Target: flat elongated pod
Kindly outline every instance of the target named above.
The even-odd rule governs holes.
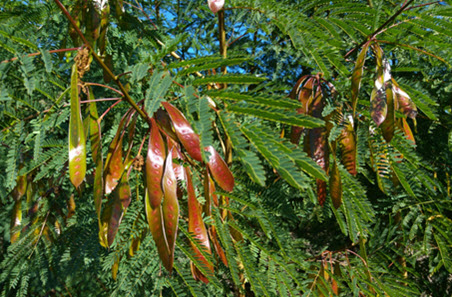
[[[329,150],[327,140],[327,128],[315,128],[310,130],[307,135],[309,146],[309,151],[313,160],[328,174],[329,164]],[[315,117],[319,117],[320,119],[324,106],[324,102],[320,86],[318,86],[316,96],[313,101],[311,107],[311,114]],[[327,193],[327,184],[324,180],[316,179],[317,189],[317,193],[319,204],[323,206],[326,199]]]
[[[397,102],[398,108],[398,110],[404,114],[404,115],[413,119],[413,120],[416,118],[417,114],[417,110],[416,106],[407,93],[401,89],[394,79],[392,79],[394,95],[395,95],[395,99],[393,99]]]
[[[297,109],[297,113],[302,114],[308,114],[309,110],[309,105],[312,101],[313,95],[313,87],[315,78],[312,77],[308,79],[307,78],[306,82],[300,90],[298,94],[298,99],[302,105],[302,108]],[[292,143],[297,144],[298,144],[302,133],[305,129],[301,127],[297,127],[293,126],[292,128],[291,135],[290,139]],[[296,99],[296,97],[293,98]]]
[[[131,192],[129,184],[127,178],[127,174],[124,174],[119,183],[110,196],[108,201],[102,213],[101,224],[101,229],[99,234],[101,245],[108,247],[112,244],[116,235],[118,228],[121,223],[123,216],[131,200]]]
[[[122,144],[123,142],[123,137],[120,137],[119,141],[114,149],[108,164],[106,168],[105,185],[105,194],[109,194],[114,190],[117,185],[120,178],[124,171],[123,156]]]
[[[206,215],[209,216],[211,215],[212,203],[213,202],[214,207],[218,207],[219,205],[219,201],[217,196],[215,193],[215,186],[214,182],[211,178],[208,169],[205,170],[203,183],[204,189],[204,197],[206,202],[205,203],[203,208]]]
[[[165,163],[165,169],[162,184],[163,186],[164,198],[162,206],[165,235],[167,240],[171,258],[172,259],[174,258],[174,252],[178,226],[179,206],[177,196],[177,183],[176,178],[173,167],[172,156],[172,149],[168,154]],[[172,269],[172,260],[171,262],[171,266],[166,267],[170,273]]]
[[[340,173],[337,165],[336,160],[335,161],[334,159],[332,168],[329,179],[330,195],[332,199],[332,203],[335,208],[339,208],[342,203],[342,185]]]
[[[86,173],[86,140],[81,113],[78,88],[78,80],[77,67],[74,63],[72,67],[71,84],[70,113],[69,132],[69,173],[71,182],[77,189],[83,181]]]
[[[131,200],[131,192],[126,173],[124,173],[118,186],[114,190],[111,195],[113,200],[112,206],[111,213],[108,224],[108,231],[107,235],[108,243],[108,247],[112,244],[122,220],[125,211],[129,205]]]
[[[151,119],[151,129],[148,146],[148,150],[146,160],[146,184],[149,202],[152,209],[160,206],[163,196],[162,182],[164,167],[164,163],[166,156],[166,150],[164,141],[162,136],[160,133],[156,123],[154,119]]]
[[[394,135],[395,127],[395,111],[397,108],[397,104],[392,87],[389,83],[386,89],[387,114],[385,119],[380,126],[384,139],[389,143],[392,139]]]
[[[371,116],[374,122],[376,123],[377,127],[381,125],[385,119],[387,115],[387,111],[386,94],[384,88],[378,89],[374,88],[371,94],[371,100],[370,98],[371,104]]]
[[[226,256],[226,255],[222,247],[218,238],[218,235],[215,226],[211,226],[209,229],[209,235],[216,253],[225,266],[228,266],[228,262]]]
[[[195,133],[190,124],[183,114],[174,106],[167,102],[162,102],[162,104],[166,110],[170,118],[177,136],[183,146],[190,156],[197,161],[202,162],[202,157],[200,147],[200,143],[199,136]]]
[[[352,100],[353,116],[355,116],[358,99],[358,95],[361,84],[361,82],[363,74],[363,70],[365,62],[366,56],[370,43],[371,42],[367,42],[363,47],[357,58],[357,59],[354,70],[353,69],[352,80],[352,96],[351,98]]]
[[[185,172],[187,184],[188,205],[189,221],[188,228],[190,233],[194,235],[199,244],[203,247],[205,252],[211,254],[210,244],[207,232],[202,216],[202,207],[198,201],[196,197],[195,191],[192,180],[190,169],[185,167]],[[196,245],[192,243],[192,247],[195,253],[197,258],[204,264],[207,269],[213,271],[213,265],[209,263],[199,250]],[[208,283],[208,280],[201,273],[197,274],[195,273],[203,282]]]
[[[167,113],[164,109],[160,108],[155,112],[153,117],[159,126],[167,135],[173,139],[177,140],[177,136],[173,130],[171,124],[171,120]]]
[[[164,266],[168,271],[172,271],[173,261],[173,256],[170,251],[166,237],[164,224],[163,219],[163,213],[161,205],[153,209],[150,204],[148,197],[147,190],[146,192],[145,203],[145,207],[147,219],[152,236],[157,248],[158,253],[161,260]]]
[[[19,199],[15,199],[11,219],[10,238],[10,242],[13,243],[19,238],[20,234],[20,230],[16,230],[16,229],[22,222],[22,201],[19,197]]]
[[[403,130],[405,135],[407,139],[411,140],[413,143],[414,144],[416,143],[415,140],[413,133],[406,119],[404,118],[401,119],[402,125],[402,130]]]
[[[351,175],[356,176],[357,174],[357,170],[356,166],[357,160],[357,149],[356,136],[353,125],[351,121],[347,121],[339,137],[339,143],[341,150],[341,159],[342,163]]]
[[[225,162],[218,153],[212,146],[210,146],[204,149],[210,154],[209,159],[208,165],[209,171],[214,179],[221,188],[226,191],[231,192],[234,187],[234,178],[226,163]]]
[[[124,134],[123,129],[128,116],[131,114],[126,113],[122,118],[118,126],[115,136],[109,146],[105,164],[104,180],[105,184],[105,194],[111,193],[116,186],[124,170],[123,154],[122,143]]]
[[[94,201],[96,211],[99,221],[100,221],[102,199],[103,197],[103,162],[101,144],[101,131],[100,124],[98,121],[99,118],[97,109],[96,102],[89,102],[89,117],[90,137],[92,156],[93,160],[95,164],[94,181],[94,187],[93,191]],[[94,96],[91,88],[89,88],[90,100],[94,100]]]
[[[175,159],[179,161],[183,160],[183,156],[180,152],[179,150],[179,146],[176,142],[169,138],[167,138],[167,143],[168,151],[172,150],[173,165],[173,169],[176,177],[177,178],[175,179],[180,181],[185,180],[185,176],[184,167],[181,162],[174,162],[174,158]]]

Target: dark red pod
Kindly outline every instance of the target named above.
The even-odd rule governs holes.
[[[163,175],[164,167],[164,163],[166,156],[166,150],[164,141],[162,136],[160,133],[156,123],[154,119],[151,119],[151,129],[146,160],[146,184],[150,206],[154,209],[160,205],[163,197],[163,192],[161,184]]]
[[[342,163],[351,175],[356,176],[357,174],[356,164],[357,154],[357,150],[356,137],[352,123],[348,122],[343,129],[339,138],[339,144],[341,148],[341,159]]]
[[[196,196],[189,168],[185,168],[185,172],[187,184],[188,203],[189,221],[189,232],[194,235],[199,244],[201,245],[208,254],[211,254],[211,249],[209,240],[207,232],[202,216],[202,208],[196,197]],[[203,263],[206,268],[213,271],[213,267],[211,263],[209,263],[199,250],[195,244],[192,244],[192,248],[194,251],[199,261]],[[200,272],[196,273],[197,268],[193,270],[195,270],[194,276],[195,275],[201,280],[206,283],[209,281]]]
[[[234,178],[226,163],[225,162],[218,153],[212,146],[210,146],[205,148],[205,151],[210,154],[209,158],[208,167],[211,174],[214,179],[221,188],[226,191],[231,192],[234,187]]]
[[[199,136],[195,133],[190,124],[183,114],[174,106],[167,102],[162,102],[162,104],[165,108],[169,115],[175,131],[178,138],[185,149],[192,158],[202,163],[202,157],[200,147],[200,143]]]

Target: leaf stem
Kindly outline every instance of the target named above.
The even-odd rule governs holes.
[[[405,2],[400,9],[383,24],[370,35],[366,37],[367,38],[358,45],[345,54],[344,58],[346,58],[352,54],[355,51],[360,48],[369,40],[373,39],[377,35],[390,23],[399,15],[404,11],[406,10],[407,6],[411,4],[414,0],[408,0],[410,1],[405,1]]]
[[[76,47],[76,48],[58,49],[54,50],[50,50],[49,53],[57,53],[62,52],[75,51],[81,49],[81,47]],[[0,63],[8,63],[14,61],[18,59],[18,57],[15,57],[8,60],[5,60],[1,62]],[[35,53],[31,53],[26,56],[30,57],[37,56],[42,54],[41,52],[37,52]]]

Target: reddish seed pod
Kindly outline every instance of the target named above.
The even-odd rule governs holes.
[[[195,133],[190,124],[183,114],[174,106],[167,102],[162,102],[162,104],[168,113],[171,119],[174,129],[179,140],[185,149],[192,158],[202,163],[202,157],[200,147],[200,143],[199,136]]]
[[[204,150],[210,154],[209,158],[208,167],[211,174],[214,179],[223,190],[230,192],[234,189],[234,178],[226,163],[225,162],[218,153],[212,146],[210,146],[205,148]]]
[[[163,192],[161,184],[163,175],[164,165],[164,161],[166,157],[166,150],[164,141],[160,133],[156,123],[154,119],[151,119],[151,129],[148,146],[148,150],[146,160],[146,184],[150,206],[154,209],[160,205],[163,197]]]

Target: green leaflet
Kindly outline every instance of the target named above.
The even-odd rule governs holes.
[[[371,42],[367,42],[363,47],[361,51],[358,56],[352,76],[352,96],[351,96],[353,112],[353,113],[354,118],[356,114],[356,110],[358,99],[358,95],[361,84],[361,82],[363,74],[363,69],[365,62],[366,56],[370,43]]]
[[[450,252],[450,246],[449,248],[446,239],[445,241],[442,235],[435,232],[433,234],[439,249],[442,261],[446,269],[449,273],[452,273],[452,262]]]
[[[235,113],[248,115],[261,118],[267,120],[277,122],[294,126],[312,128],[320,127],[324,126],[324,121],[320,119],[313,118],[313,117],[296,113],[288,110],[278,109],[273,109],[267,108],[253,104],[239,104],[228,106],[228,110]]]
[[[416,196],[408,182],[405,175],[402,170],[398,167],[397,163],[393,160],[391,165],[393,165],[391,167],[400,183],[405,190],[411,197],[416,198]]]
[[[261,133],[259,127],[248,125],[241,128],[242,133],[249,139],[251,143],[278,172],[288,183],[297,188],[302,189],[304,184],[303,179],[306,179],[296,166],[295,162],[272,141],[272,139]]]
[[[196,86],[206,84],[215,83],[238,84],[258,84],[268,79],[265,77],[258,77],[251,75],[217,75],[215,76],[210,76],[203,78],[196,79],[193,81],[193,85]]]
[[[71,110],[69,126],[69,168],[70,180],[77,189],[83,181],[86,173],[86,139],[84,131],[79,99],[77,66],[75,64],[72,66],[71,85],[71,101],[70,108]]]
[[[261,162],[255,152],[248,149],[248,143],[239,129],[236,123],[234,123],[234,119],[233,115],[223,112],[219,114],[219,118],[231,142],[233,148],[239,157],[241,163],[243,164],[244,168],[251,179],[259,185],[264,186],[266,181],[264,169]]]
[[[225,100],[238,101],[238,102],[242,101],[251,102],[259,105],[268,106],[279,108],[285,108],[292,109],[301,108],[300,103],[286,98],[281,96],[270,96],[261,94],[241,93],[234,92],[221,90],[212,91],[206,92],[208,96]]]

